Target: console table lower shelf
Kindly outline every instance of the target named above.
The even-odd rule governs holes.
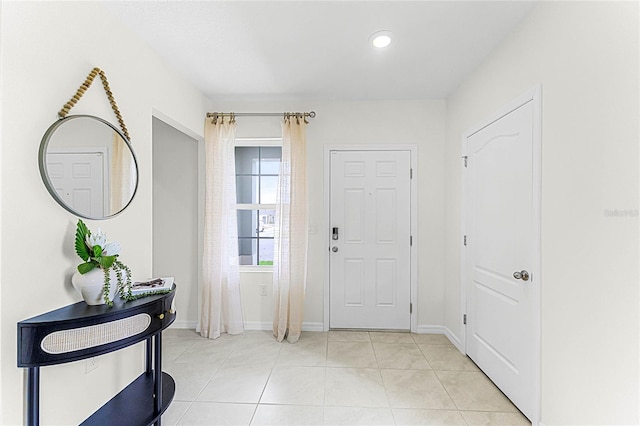
[[[175,394],[175,382],[169,374],[162,372],[162,399],[160,412],[154,412],[154,373],[144,373],[135,380],[81,424],[81,426],[103,426],[108,424],[119,425],[148,425],[156,422],[170,404]]]

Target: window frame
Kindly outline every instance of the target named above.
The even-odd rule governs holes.
[[[256,137],[254,138],[236,138],[235,141],[234,148],[239,147],[282,147],[282,137]],[[236,211],[241,210],[276,210],[276,204],[252,204],[238,203],[235,205]],[[273,272],[273,265],[239,265],[239,272]]]

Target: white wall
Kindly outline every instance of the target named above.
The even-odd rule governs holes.
[[[309,189],[310,195],[310,228],[316,232],[309,235],[309,262],[304,321],[308,328],[321,327],[323,320],[324,272],[328,238],[323,229],[325,222],[323,161],[323,145],[368,144],[416,144],[418,148],[418,238],[419,246],[418,275],[418,326],[442,326],[444,318],[443,256],[444,234],[444,134],[445,102],[440,100],[418,101],[309,101],[256,102],[246,103],[220,102],[211,107],[210,111],[259,112],[301,111],[315,110],[318,116],[311,120],[307,128]],[[271,324],[273,316],[271,297],[259,296],[259,284],[272,282],[269,273],[242,273],[241,283],[244,317],[252,326]],[[238,137],[279,137],[281,133],[279,117],[238,117]]]
[[[152,110],[162,111],[198,134],[202,134],[202,118],[206,110],[206,99],[159,60],[158,56],[127,29],[116,22],[98,2],[3,2],[0,33],[2,109],[1,148],[1,242],[2,248],[0,284],[2,323],[1,347],[2,425],[10,425],[23,423],[23,370],[16,367],[16,323],[21,320],[81,300],[70,285],[70,277],[79,260],[72,249],[76,219],[56,204],[46,191],[39,174],[37,156],[40,139],[64,103],[73,95],[92,67],[99,66],[105,71],[132,138],[133,147],[139,159],[140,183],[138,193],[130,207],[118,217],[103,222],[86,221],[91,229],[101,226],[112,240],[119,241],[123,247],[121,258],[137,276],[150,276],[152,271]],[[99,368],[85,375],[85,362],[80,362],[43,368],[41,372],[41,419],[43,424],[77,424],[139,374],[143,368],[143,347],[138,345],[123,351],[99,357]],[[71,112],[98,115],[116,122],[100,83],[97,81]]]
[[[198,141],[154,117],[152,130],[153,150],[153,266],[152,273],[154,277],[173,276],[178,287],[178,292],[175,297],[175,306],[178,316],[172,326],[178,328],[195,328],[198,316],[198,280],[199,276],[198,233]]]
[[[2,261],[1,263],[2,255],[2,201],[2,174],[0,169],[0,423],[2,422],[3,410],[1,400],[2,402],[2,389],[1,378],[3,377],[2,346],[2,332],[3,328],[2,313],[2,293],[1,289],[2,283]],[[4,109],[2,99],[4,99],[4,94],[2,81],[4,73],[1,65],[2,61],[2,57],[3,35],[1,30],[3,19],[3,2],[0,2],[0,129],[3,129],[3,116],[4,118],[3,109]],[[2,164],[2,134],[0,130],[0,164]]]
[[[461,192],[460,151],[462,133],[537,83],[542,83],[542,316],[542,423],[547,424],[637,424],[639,395],[638,240],[638,149],[639,131],[638,2],[541,2],[510,37],[466,80],[447,101],[446,180],[446,325],[456,336],[461,336],[460,265],[460,196]],[[630,216],[618,217],[607,216],[607,210],[631,211]]]

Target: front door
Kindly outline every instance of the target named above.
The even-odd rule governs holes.
[[[411,151],[332,151],[330,166],[330,322],[330,328],[354,328],[410,330],[410,285],[411,173]]]
[[[536,230],[534,212],[538,201],[534,181],[534,101],[530,100],[466,138],[467,163],[466,196],[467,201],[465,227],[466,231],[467,322],[466,345],[468,355],[524,414],[531,418],[535,409],[534,352],[536,348],[534,332],[535,309],[539,309],[536,304],[535,286],[539,286],[535,261],[538,234]]]

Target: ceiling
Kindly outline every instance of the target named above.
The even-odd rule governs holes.
[[[120,20],[143,38],[167,62],[212,100],[327,99],[341,100],[446,98],[517,25],[532,8],[534,1],[301,1],[103,1],[104,5]],[[392,46],[377,50],[369,45],[369,35],[380,30],[390,30],[393,34]]]

